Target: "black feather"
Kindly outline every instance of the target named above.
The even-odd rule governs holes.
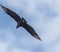
[[[6,13],[14,19],[16,20],[14,21],[18,21],[17,22],[21,20],[21,19],[16,13],[9,9],[1,5],[0,5]]]
[[[0,5],[3,9],[5,12],[6,13],[10,16],[18,23],[17,28],[21,26],[25,29],[34,37],[40,40],[41,40],[37,33],[35,31],[31,26],[27,24],[27,21],[23,18],[19,18],[21,17],[16,14],[16,13],[9,9],[1,5]]]
[[[30,33],[33,37],[38,39],[41,40],[37,33],[35,31],[30,25],[26,24],[24,24],[23,27],[24,28]]]

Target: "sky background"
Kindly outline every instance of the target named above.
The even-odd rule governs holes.
[[[18,29],[16,29],[16,27],[17,23],[8,15],[4,12],[2,8],[0,6],[0,52],[60,52],[60,0],[0,0],[0,4],[14,11],[20,16],[22,17],[20,18],[24,17],[28,23],[29,24],[33,27],[40,37],[41,37],[42,41],[40,41],[32,37],[25,29],[21,27]]]

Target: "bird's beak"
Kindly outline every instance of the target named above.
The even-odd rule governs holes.
[[[3,6],[0,4],[1,8],[2,7],[5,12],[7,12],[7,8]]]

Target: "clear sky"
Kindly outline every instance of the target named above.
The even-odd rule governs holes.
[[[0,4],[14,11],[20,16],[21,16],[21,18],[23,17],[27,20],[28,24],[29,24],[33,27],[40,37],[41,37],[42,41],[40,41],[32,37],[25,29],[21,27],[18,29],[16,29],[16,27],[17,23],[8,15],[4,12],[2,8],[0,6],[0,52],[60,52],[60,0],[0,0]]]

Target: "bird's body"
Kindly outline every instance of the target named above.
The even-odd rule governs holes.
[[[28,31],[32,36],[40,40],[42,40],[40,38],[33,28],[29,25],[28,25],[26,20],[22,17],[22,18],[16,14],[16,13],[9,9],[1,5],[0,5],[3,9],[5,12],[6,13],[14,19],[17,23],[16,29],[17,28],[22,27]]]

